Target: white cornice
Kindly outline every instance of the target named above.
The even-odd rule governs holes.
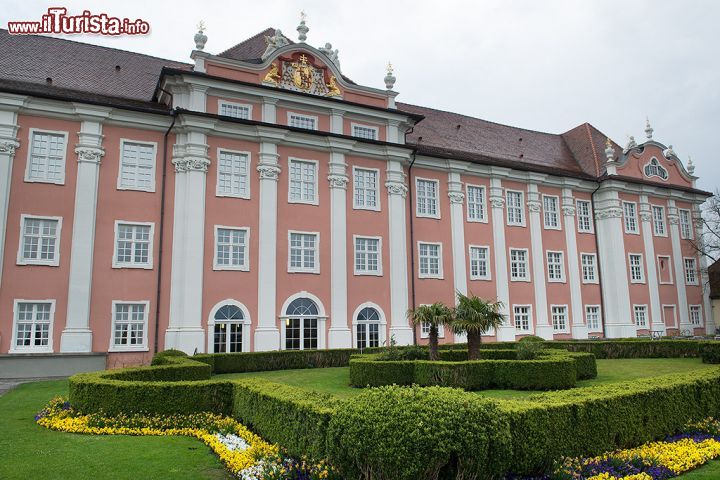
[[[636,183],[629,181],[610,179],[612,180],[604,180],[601,185],[599,191],[614,191],[633,194],[653,196],[657,198],[672,199],[700,204],[706,201],[706,197],[698,193],[693,193],[682,190],[676,189],[671,185],[659,185],[655,186],[651,185]]]

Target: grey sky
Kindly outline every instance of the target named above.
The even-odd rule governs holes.
[[[672,146],[685,163],[689,154],[695,163],[700,187],[711,191],[720,185],[720,164],[716,143],[720,130],[720,2],[709,0],[598,0],[532,1],[528,0],[458,1],[300,1],[186,1],[160,2],[128,0],[121,2],[76,1],[4,1],[2,26],[9,20],[37,20],[51,6],[64,6],[77,15],[83,10],[149,21],[152,30],[149,36],[111,38],[82,35],[71,38],[187,62],[196,26],[200,18],[207,24],[207,52],[218,53],[267,27],[277,27],[294,40],[301,8],[308,12],[308,42],[316,47],[330,41],[339,50],[343,72],[358,83],[382,88],[385,64],[391,59],[395,67],[399,100],[531,129],[561,133],[587,120],[623,146],[629,134],[643,140],[645,116],[649,116],[658,141]]]

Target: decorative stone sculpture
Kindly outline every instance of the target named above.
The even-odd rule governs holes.
[[[307,34],[310,28],[306,26],[306,20],[307,16],[303,10],[300,14],[301,18],[301,21],[299,25],[296,30],[298,31],[299,37],[298,37],[300,42],[303,43],[307,40]]]
[[[331,62],[340,70],[339,53],[339,49],[333,49],[331,43],[327,42],[323,47],[319,47],[319,51],[326,55]]]
[[[264,60],[276,50],[280,48],[289,44],[289,42],[285,36],[282,33],[280,29],[276,29],[273,36],[265,36],[264,38],[267,46],[265,52],[262,54],[261,59]]]
[[[204,34],[205,26],[203,21],[200,21],[198,25],[198,32],[195,34],[194,39],[196,47],[196,50],[203,50],[208,38],[207,35]]]
[[[388,61],[387,69],[387,73],[384,79],[387,91],[388,90],[392,90],[394,86],[396,79],[396,78],[393,74],[393,68],[392,64]]]
[[[645,130],[646,136],[648,140],[652,140],[652,137],[654,130],[651,126],[649,120],[650,119],[646,117],[646,126]]]

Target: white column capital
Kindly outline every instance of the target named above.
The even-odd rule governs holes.
[[[20,144],[18,140],[12,139],[0,139],[0,154],[4,154],[8,155],[12,157],[15,153],[17,148],[19,148]]]

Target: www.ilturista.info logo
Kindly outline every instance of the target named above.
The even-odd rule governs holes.
[[[104,13],[94,14],[87,10],[80,15],[67,15],[67,9],[63,7],[54,7],[48,9],[46,14],[42,16],[40,21],[16,21],[8,22],[8,30],[10,34],[17,35],[40,34],[78,34],[121,35],[144,35],[149,33],[150,29],[149,23],[141,19],[132,20],[125,18],[111,17]]]

